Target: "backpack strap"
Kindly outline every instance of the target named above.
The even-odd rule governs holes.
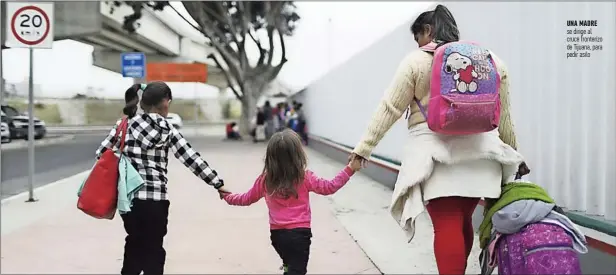
[[[128,126],[129,122],[128,121],[128,117],[123,117],[122,137],[120,141],[120,145],[119,149],[121,154],[123,153],[123,150],[125,146],[126,136],[128,130]]]
[[[420,48],[421,50],[433,55],[438,45],[436,42],[431,42],[421,47]],[[426,119],[427,121],[427,113],[424,106],[421,103],[415,96],[414,99],[414,100],[418,106],[425,120]],[[409,114],[410,116],[410,106],[406,114]]]
[[[425,119],[427,120],[427,115],[426,111],[424,107],[419,100],[415,97],[414,99],[420,110]],[[410,108],[409,109],[410,111]]]
[[[433,54],[436,49],[438,45],[436,42],[431,42],[419,48],[422,50],[430,53]]]
[[[116,141],[114,145],[119,147],[118,148],[121,155],[122,153],[124,148],[126,136],[126,132],[128,131],[128,117],[124,117],[121,122],[116,129],[115,137]],[[121,137],[120,135],[121,132]]]

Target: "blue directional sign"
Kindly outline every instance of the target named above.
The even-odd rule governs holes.
[[[144,53],[136,52],[129,53],[122,53],[121,55],[122,77],[139,78],[145,78],[145,72],[146,58]]]

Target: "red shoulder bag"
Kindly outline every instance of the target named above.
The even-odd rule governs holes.
[[[113,149],[108,149],[103,153],[94,166],[84,184],[77,202],[78,209],[95,218],[102,219],[108,219],[110,220],[114,218],[117,206],[118,194],[118,187],[117,187],[119,176],[119,157],[114,154]],[[121,131],[122,135],[119,148],[121,154],[123,151],[128,124],[128,119],[124,118],[118,127],[115,134],[116,144]]]

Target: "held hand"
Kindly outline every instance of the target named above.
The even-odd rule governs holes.
[[[220,199],[224,199],[224,197],[230,194],[231,194],[231,192],[227,190],[223,187],[221,187],[218,189],[217,190],[219,194]]]
[[[359,162],[361,167],[359,168],[363,168],[367,167],[367,160],[361,156],[358,155],[354,153],[352,153],[348,158],[348,160],[349,164],[354,161],[358,161]]]
[[[352,160],[348,163],[349,168],[356,172],[362,169],[362,161],[360,159],[356,158]]]

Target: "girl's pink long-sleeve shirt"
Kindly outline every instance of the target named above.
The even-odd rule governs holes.
[[[292,197],[285,199],[268,194],[266,191],[263,174],[259,176],[250,190],[242,194],[230,194],[224,197],[224,200],[231,205],[248,206],[258,201],[264,196],[269,212],[270,229],[278,229],[311,228],[311,210],[310,206],[309,193],[312,192],[322,195],[329,195],[334,193],[346,184],[354,173],[350,167],[346,166],[333,180],[327,180],[319,177],[309,170],[306,171],[303,183],[297,186],[297,197]]]

